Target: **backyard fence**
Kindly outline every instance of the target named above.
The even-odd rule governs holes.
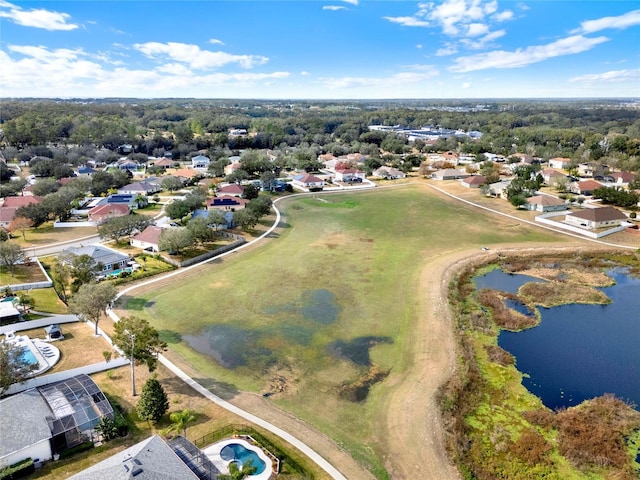
[[[3,288],[9,287],[13,293],[14,292],[23,290],[38,289],[49,288],[53,286],[53,282],[49,276],[39,260],[35,256],[33,261],[38,265],[46,280],[44,281],[27,283],[17,284],[13,284],[0,286],[0,289],[5,289]]]
[[[30,379],[23,383],[14,384],[7,390],[6,395],[12,395],[30,389],[46,385],[71,378],[77,375],[84,374],[90,375],[96,373],[123,366],[129,364],[129,359],[121,357],[117,357],[107,362],[105,361],[73,369],[47,375],[43,375]]]
[[[60,324],[76,322],[80,320],[74,315],[58,315],[29,321],[19,322],[0,326],[0,334],[4,334],[8,332],[16,332],[34,329],[37,328],[42,328],[54,324]]]
[[[231,437],[244,439],[254,446],[259,447],[272,462],[273,469],[276,474],[280,473],[280,459],[269,451],[263,442],[255,440],[253,436],[258,435],[254,428],[246,424],[231,424],[215,431],[209,433],[197,439],[192,443],[201,449],[224,439]]]
[[[569,231],[593,239],[599,239],[608,235],[625,230],[626,226],[621,226],[597,232],[584,229],[576,226],[568,225],[568,224],[552,220],[553,217],[565,216],[572,212],[566,211],[562,212],[555,212],[537,216],[535,217],[535,221],[541,223],[557,228]]]

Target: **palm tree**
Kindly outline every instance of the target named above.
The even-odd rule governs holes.
[[[238,468],[238,463],[234,461],[230,463],[228,467],[229,471],[229,474],[224,474],[217,476],[221,480],[242,480],[248,476],[253,475],[257,470],[252,461],[250,459],[239,467]]]
[[[166,432],[181,432],[183,437],[187,439],[186,433],[186,429],[188,424],[194,422],[197,418],[195,414],[192,410],[187,409],[177,412],[172,412],[170,415],[170,419],[172,423],[166,430]]]

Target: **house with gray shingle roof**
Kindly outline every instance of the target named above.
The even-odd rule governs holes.
[[[94,263],[94,265],[102,265],[101,271],[104,273],[108,273],[112,271],[121,269],[126,267],[131,258],[129,255],[111,249],[100,245],[86,245],[88,246],[72,247],[63,250],[60,255],[64,257],[86,255],[90,256]]]
[[[205,455],[194,461],[184,455],[185,449],[173,448],[162,440],[160,436],[155,435],[90,467],[68,478],[75,480],[126,480],[130,479],[143,480],[207,479],[214,480],[220,472],[215,468]],[[198,475],[188,466],[186,462],[191,463],[198,471]],[[209,464],[203,465],[197,465],[200,462]]]
[[[76,446],[89,438],[94,427],[105,417],[114,418],[113,409],[103,393],[91,378],[84,373],[73,377],[24,391],[0,400],[0,410],[2,417],[0,424],[0,468],[14,464],[28,458],[37,459],[43,461],[50,460],[54,454]]]
[[[528,210],[543,212],[559,211],[566,210],[568,207],[564,200],[550,195],[536,195],[526,199],[526,206]]]

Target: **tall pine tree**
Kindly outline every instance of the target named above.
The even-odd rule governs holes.
[[[155,423],[166,413],[169,407],[169,403],[168,398],[162,386],[155,376],[145,382],[141,396],[136,407],[138,415],[142,420],[146,420]]]

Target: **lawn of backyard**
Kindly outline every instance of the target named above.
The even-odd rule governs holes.
[[[414,324],[417,314],[418,277],[425,259],[458,250],[509,243],[560,242],[560,238],[509,219],[484,215],[466,206],[445,200],[426,188],[408,187],[396,190],[289,199],[279,205],[285,215],[276,241],[270,241],[246,255],[230,255],[186,278],[177,277],[168,287],[141,289],[122,299],[128,309],[124,314],[145,317],[160,331],[172,350],[205,378],[215,378],[219,384],[256,392],[275,392],[272,401],[334,438],[380,478],[385,476],[374,425],[385,396],[385,383],[371,383],[367,401],[353,402],[341,396],[345,386],[363,383],[372,371],[387,372],[389,384],[408,367],[411,358],[403,346],[409,335],[416,335]],[[224,361],[228,368],[189,347],[188,341]]]

